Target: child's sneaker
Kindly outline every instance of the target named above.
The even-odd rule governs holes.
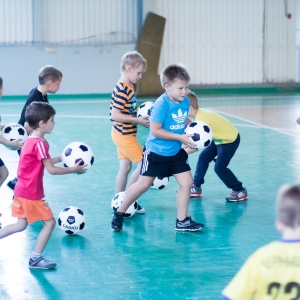
[[[176,221],[176,225],[175,230],[178,231],[199,231],[203,229],[204,227],[204,225],[193,221],[191,218],[192,217],[186,217],[184,220],[180,221],[177,218]]]
[[[12,179],[13,180],[8,181],[7,186],[12,190],[14,190],[16,184],[18,180],[17,176],[16,178]]]
[[[137,211],[136,212],[140,214],[145,214],[146,212],[144,208],[142,208],[137,202]]]
[[[226,198],[227,201],[232,202],[246,201],[248,197],[247,196],[247,191],[244,187],[244,189],[240,191],[234,191],[227,197]]]
[[[111,227],[114,231],[118,232],[122,231],[123,227],[124,213],[116,211],[115,211],[112,218]]]
[[[30,257],[29,264],[29,268],[42,269],[52,269],[56,267],[57,265],[57,264],[46,259],[42,257],[38,258],[39,259],[34,260],[31,258]]]
[[[191,187],[190,197],[193,197],[200,198],[202,194],[202,189],[200,186],[199,188],[197,187],[193,184],[192,189]]]

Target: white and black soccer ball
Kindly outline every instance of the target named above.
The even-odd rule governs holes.
[[[120,207],[124,199],[126,192],[124,191],[116,194],[112,199],[111,204],[111,208],[115,211]],[[130,205],[130,206],[127,210],[124,216],[125,218],[129,218],[133,216],[136,213],[138,205],[137,201],[134,202],[134,203]]]
[[[149,117],[151,116],[151,112],[154,102],[150,101],[147,101],[143,103],[138,107],[137,112],[137,117]]]
[[[85,225],[85,216],[83,212],[80,208],[73,206],[70,206],[66,207],[59,213],[57,221],[58,224],[60,229],[66,233],[70,235],[72,235],[82,231],[84,229]]]
[[[16,140],[20,140],[23,142],[25,141],[28,136],[26,129],[21,125],[16,123],[10,123],[6,125],[5,126],[1,132],[1,136],[5,139],[11,141]],[[10,150],[18,150],[15,148],[13,148],[9,146],[5,146]]]
[[[151,186],[149,187],[152,189],[156,190],[160,190],[164,189],[167,185],[169,181],[169,177],[156,177],[153,182]]]
[[[197,145],[196,147],[197,149],[201,149],[205,148],[210,145],[211,142],[213,138],[212,130],[211,129],[207,123],[200,121],[192,121],[186,128],[184,133],[187,134],[193,134],[193,136],[189,138]]]
[[[73,142],[66,146],[62,154],[62,161],[65,167],[73,167],[79,160],[83,161],[79,164],[82,165],[87,165],[86,170],[90,168],[93,165],[94,161],[94,155],[92,150],[86,143],[78,142]]]

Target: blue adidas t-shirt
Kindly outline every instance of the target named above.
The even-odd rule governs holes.
[[[172,132],[176,134],[183,134],[185,129],[185,125],[188,114],[189,106],[189,101],[187,97],[182,101],[177,104],[170,100],[166,92],[155,101],[155,102],[151,111],[151,115],[150,119],[152,122],[161,123],[163,128],[167,131]],[[146,144],[146,149],[157,154],[164,156],[172,156],[178,153],[182,145],[181,141],[175,140],[166,140],[158,138],[154,136],[150,132],[147,139]]]

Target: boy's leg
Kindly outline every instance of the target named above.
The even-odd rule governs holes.
[[[128,188],[134,183],[138,180],[140,173],[141,166],[142,160],[138,162],[137,165],[135,169],[130,176],[127,187]]]
[[[132,167],[132,164],[130,160],[126,158],[122,159],[119,159],[119,170],[116,177],[115,186],[115,194],[126,190],[126,187],[128,175]]]
[[[139,198],[144,192],[148,190],[153,182],[155,177],[141,176],[139,176],[139,179],[135,183],[131,185],[127,191],[124,199],[121,205],[116,211],[113,215],[111,224],[111,228],[116,231],[118,232],[122,230],[123,228],[123,222],[124,214],[131,204]]]
[[[234,143],[218,145],[217,147],[217,151],[218,155],[215,163],[214,170],[218,176],[223,182],[227,187],[233,190],[238,191],[242,189],[242,184],[228,167],[228,166],[238,147],[240,142],[240,140],[239,135]]]
[[[46,221],[42,221],[44,222],[44,225],[41,231],[38,236],[36,244],[34,250],[34,252],[38,253],[42,253],[47,243],[56,224],[56,222],[54,218],[51,219]]]
[[[199,155],[194,175],[194,182],[195,186],[199,188],[204,182],[204,178],[208,169],[209,165],[209,163],[213,161],[217,154],[217,150],[216,146],[213,141],[208,147],[203,149]]]
[[[190,191],[193,183],[193,179],[190,171],[189,171],[181,173],[175,174],[174,175],[174,176],[179,185],[179,188],[176,194],[177,210],[177,218],[178,220],[182,220],[186,218],[187,217],[188,207],[190,199]]]
[[[27,219],[23,218],[19,218],[17,222],[12,224],[10,224],[4,227],[0,230],[0,239],[4,238],[10,235],[15,233],[20,232],[26,229],[28,224]]]
[[[56,263],[50,261],[46,259],[42,256],[42,253],[47,243],[56,224],[56,222],[54,218],[50,218],[52,219],[44,221],[44,225],[40,233],[39,234],[35,247],[31,257],[29,261],[29,268],[44,269],[52,269],[56,267]]]
[[[204,225],[200,223],[193,221],[192,218],[187,216],[188,211],[188,207],[190,199],[190,191],[192,186],[193,180],[192,175],[190,171],[186,171],[186,172],[175,174],[174,175],[179,185],[179,189],[178,189],[176,197],[177,207],[177,214],[176,225],[175,230],[180,231],[199,231],[203,229]]]
[[[4,164],[2,160],[0,158],[0,188],[4,182],[7,178],[9,173],[7,168]]]

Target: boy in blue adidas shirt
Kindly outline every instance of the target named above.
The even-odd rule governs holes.
[[[120,207],[114,213],[111,224],[112,229],[116,231],[121,231],[123,227],[124,214],[130,205],[139,198],[142,194],[148,190],[156,177],[165,177],[174,176],[180,186],[176,194],[177,210],[177,216],[175,230],[180,231],[199,231],[205,226],[196,222],[187,216],[191,188],[193,183],[191,169],[188,163],[188,154],[181,148],[182,144],[194,149],[195,145],[189,138],[191,135],[184,134],[185,127],[190,122],[188,118],[189,102],[187,95],[189,85],[190,77],[186,69],[178,65],[169,65],[161,74],[161,83],[166,92],[157,99],[151,111],[150,126],[150,130],[143,153],[143,159],[139,178],[137,182],[130,186]]]

